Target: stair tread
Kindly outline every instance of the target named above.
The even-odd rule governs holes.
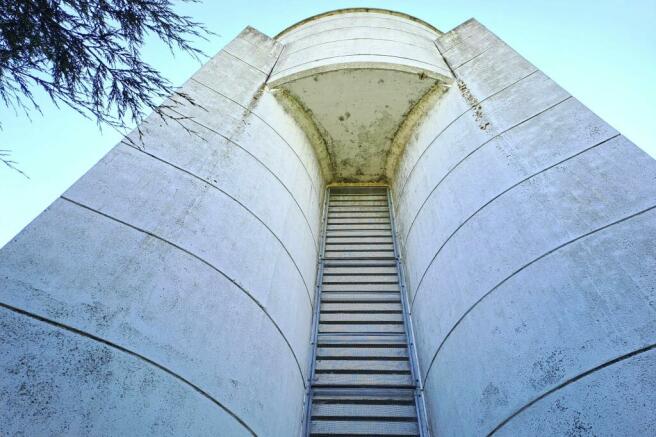
[[[326,233],[326,238],[328,239],[338,237],[350,238],[359,237],[365,238],[372,237],[384,237],[391,238],[391,230],[389,229],[378,230],[374,229],[335,229],[331,230],[329,229]]]
[[[330,292],[321,296],[321,303],[342,304],[366,304],[389,303],[401,303],[401,298],[399,292],[375,292],[371,293],[361,292],[350,293],[346,292]]]
[[[328,219],[335,218],[384,218],[385,220],[389,220],[389,212],[386,210],[371,210],[356,208],[349,208],[343,210],[335,211],[331,211],[328,215]]]
[[[325,249],[328,252],[342,252],[346,251],[359,252],[381,252],[383,251],[390,252],[394,251],[393,244],[389,243],[379,243],[375,244],[369,243],[364,244],[326,244]]]
[[[396,312],[401,313],[402,307],[400,302],[394,303],[331,303],[322,301],[320,309],[321,312],[375,312]]]
[[[328,223],[327,226],[327,231],[384,231],[391,232],[391,228],[389,223],[360,223],[356,224],[348,223]]]
[[[312,436],[415,436],[419,434],[415,401],[415,387],[405,331],[403,305],[386,187],[341,186],[330,187],[323,245],[322,269],[314,369],[312,377],[309,428]]]
[[[370,359],[381,358],[408,359],[408,350],[404,347],[331,347],[319,346],[317,349],[317,359],[336,358],[344,359],[351,358],[365,358]]]
[[[403,315],[400,313],[322,313],[320,315],[320,323],[355,323],[359,324],[368,323],[403,323]]]
[[[398,283],[398,277],[394,275],[328,275],[324,274],[323,279],[323,284],[334,283]]]
[[[330,213],[333,214],[347,212],[375,212],[389,214],[389,211],[386,205],[381,205],[361,203],[343,204],[337,204],[331,203],[330,207]]]
[[[393,373],[406,372],[411,372],[408,360],[401,361],[391,360],[317,360],[316,367],[317,371],[324,372],[389,372]]]
[[[342,345],[354,345],[351,347],[355,347],[371,345],[371,347],[378,347],[381,345],[385,345],[388,347],[406,347],[406,337],[403,335],[339,335],[324,334],[326,335],[320,335],[317,340],[319,346],[326,345],[326,347],[336,347]]]
[[[313,420],[311,427],[311,436],[375,436],[414,436],[419,435],[417,423],[409,422],[363,421],[335,421]]]
[[[354,403],[321,403],[317,403],[312,406],[312,419],[320,418],[325,419],[337,417],[342,418],[349,418],[353,417],[374,419],[379,418],[416,418],[416,410],[414,405],[410,404],[376,404]]]
[[[342,374],[324,373],[319,373],[315,375],[313,384],[317,386],[325,385],[350,386],[391,387],[414,387],[414,383],[410,374],[373,374],[351,373]]]
[[[381,274],[379,275],[397,275],[395,264],[389,266],[379,266],[381,267],[374,266],[370,267],[352,266],[341,266],[337,267],[333,266],[328,266],[324,267],[324,275],[348,275],[352,276]]]
[[[339,291],[356,292],[360,291],[367,292],[399,292],[400,288],[398,283],[375,284],[363,283],[339,284],[324,284],[321,288],[325,291]]]
[[[320,323],[319,328],[319,333],[355,333],[359,334],[366,333],[392,333],[401,334],[405,332],[402,323],[396,324],[373,324],[375,323],[367,324],[326,324]]]
[[[404,404],[402,405],[414,404],[414,390],[410,388],[335,388],[317,387],[314,391],[314,402],[345,403],[393,404]]]
[[[347,268],[370,267],[396,267],[395,259],[391,260],[368,260],[348,259],[344,260],[328,259],[324,259],[324,267],[327,268],[340,267]]]

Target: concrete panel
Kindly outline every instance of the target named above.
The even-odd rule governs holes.
[[[619,137],[573,158],[524,182],[496,199],[476,214],[451,238],[428,268],[414,295],[413,307],[422,366],[425,370],[442,340],[471,306],[515,271],[568,241],[650,207],[656,204],[656,185],[648,182],[656,178],[656,168],[651,159],[624,139]],[[440,318],[432,317],[435,306],[443,308]]]
[[[0,266],[3,303],[26,310],[109,341],[144,356],[196,385],[222,403],[260,433],[272,426],[282,432],[289,425],[285,403],[302,401],[303,378],[289,345],[265,311],[242,289],[205,263],[176,247],[122,224],[60,199],[26,229],[2,254]],[[308,322],[300,309],[293,317],[298,318],[296,329]],[[263,343],[254,347],[248,339],[257,339]],[[293,300],[288,298],[289,311],[294,311]]]
[[[217,102],[210,111],[195,109],[202,116],[180,122],[194,133],[190,134],[179,124],[171,121],[165,122],[155,114],[141,127],[142,141],[135,132],[132,136],[134,143],[143,147],[147,153],[184,170],[204,180],[220,189],[246,207],[270,229],[292,255],[295,263],[308,269],[308,277],[313,276],[314,264],[313,260],[317,247],[319,213],[317,199],[296,198],[293,193],[299,191],[287,177],[285,182],[270,168],[236,142],[227,140],[238,128],[255,130],[261,130],[269,134],[274,128],[252,114],[251,101],[258,98],[257,93],[264,79],[261,75],[248,76],[249,67],[242,63],[234,66],[234,57],[216,56],[211,66],[206,66],[186,84],[200,95],[200,104],[206,101]],[[322,183],[321,175],[317,173],[317,164],[312,148],[307,146],[306,137],[298,134],[293,123],[281,108],[274,109],[269,100],[266,108],[274,121],[289,125],[284,131],[297,134],[280,147],[284,149],[293,147],[302,155],[304,167],[314,170],[312,183],[319,188]],[[223,72],[232,68],[239,76],[230,78],[229,83],[235,83],[236,87],[226,87],[226,81],[210,85],[228,89],[235,98],[244,102],[239,104],[197,80],[199,74],[203,81],[216,80],[215,72]],[[225,130],[223,137],[205,128],[208,124],[216,130]],[[243,89],[252,92],[247,102]],[[240,38],[248,38],[253,33],[241,33]],[[262,201],[262,197],[274,199],[271,203]],[[298,238],[299,232],[305,238]],[[220,75],[217,79],[227,79]]]
[[[656,228],[656,163],[476,22],[471,20],[441,37],[437,45],[459,80],[421,123],[398,166],[393,186],[397,220],[413,304],[412,315],[432,430],[439,435],[485,435],[504,423],[498,433],[510,435],[563,435],[574,430],[604,435],[644,434],[655,421],[650,399],[640,384],[648,376],[647,360],[640,361],[633,370],[610,363],[656,343],[653,304]],[[622,415],[623,403],[633,406],[640,413]],[[627,383],[618,386],[621,372],[626,372]]]
[[[276,176],[265,166],[233,143],[199,126],[193,126],[199,136],[189,135],[174,124],[162,122],[154,117],[142,126],[144,137],[144,153],[172,166],[200,179],[220,191],[236,203],[242,205],[246,212],[261,222],[289,255],[300,269],[306,271],[307,278],[314,275],[313,257],[317,250],[318,223],[313,230],[293,196]],[[262,202],[262,198],[274,199],[276,202]]]
[[[287,128],[287,132],[294,132],[295,136],[289,140],[281,136],[275,126],[295,123],[281,108],[273,108],[268,98],[261,98],[264,77],[246,89],[256,89],[246,104],[232,98],[243,99],[241,95],[232,93],[224,94],[214,89],[214,84],[207,82],[214,77],[203,74],[198,77],[193,77],[182,87],[182,91],[190,95],[198,106],[187,104],[175,107],[175,111],[186,117],[190,117],[192,123],[199,124],[201,128],[191,126],[184,120],[183,124],[195,132],[209,129],[226,138],[234,141],[235,145],[247,151],[279,177],[287,180],[280,180],[292,194],[307,218],[311,211],[315,215],[321,191],[322,180],[313,150],[304,136],[298,134],[298,128]],[[300,188],[294,176],[298,171],[299,164],[311,182],[313,192],[308,192]],[[286,164],[286,168],[280,172],[278,160],[271,158],[281,153],[280,157]],[[230,68],[229,64],[218,64],[218,59],[213,69]],[[269,102],[261,109],[257,110],[259,99]],[[238,76],[233,76],[233,82],[241,83],[247,80]],[[131,135],[135,144],[141,144],[136,132]],[[316,236],[317,220],[313,219],[307,223],[312,223]],[[178,129],[181,136],[189,137],[183,129]],[[158,122],[160,117],[152,116],[154,122]],[[271,142],[281,144],[272,147]],[[240,71],[247,68],[243,66]]]
[[[198,82],[194,78],[188,82],[188,88],[197,90],[204,95],[201,101],[214,101],[215,112],[210,113],[201,108],[188,105],[175,108],[179,113],[193,119],[182,122],[189,130],[193,131],[191,135],[179,126],[171,126],[177,132],[176,137],[182,137],[188,142],[190,136],[197,136],[201,140],[206,141],[206,137],[214,137],[214,141],[230,140],[234,147],[241,148],[279,179],[281,184],[288,190],[301,210],[308,224],[312,227],[315,240],[318,233],[319,200],[322,196],[323,182],[314,150],[293,120],[282,108],[274,108],[271,102],[272,98],[266,91],[255,96],[249,106],[242,106],[217,93],[209,86]],[[138,145],[142,143],[137,132],[132,134],[133,142]],[[163,124],[155,114],[148,119],[160,126]],[[224,138],[219,139],[216,134]]]
[[[563,383],[616,358],[655,343],[656,312],[651,304],[656,296],[652,287],[656,277],[656,210],[651,210],[574,242],[520,271],[483,300],[466,316],[443,345],[428,375],[427,388],[441,402],[431,410],[437,415],[433,419],[444,435],[486,435],[507,418],[536,398],[557,388]],[[570,390],[574,398],[590,396],[590,404],[607,409],[603,395],[597,398],[584,391],[587,384],[576,383]],[[555,411],[528,420],[557,429],[566,415]],[[606,421],[593,420],[597,415],[592,408],[586,415],[597,435],[617,435]],[[615,396],[628,402],[648,387],[627,383]],[[563,435],[514,426],[508,435]],[[624,414],[613,413],[614,420],[630,429],[637,423]],[[649,419],[650,405],[643,402],[635,406]],[[562,397],[562,388],[549,397]],[[599,254],[606,254],[601,263]]]
[[[252,116],[245,120],[246,124],[233,135],[232,140],[253,155],[276,174],[290,190],[297,201],[307,211],[306,216],[310,219],[310,211],[319,207],[319,196],[322,188],[314,185],[311,175],[291,145],[283,138],[275,133],[271,127],[256,116]],[[291,117],[283,119],[288,122],[292,121]],[[308,143],[305,147],[311,147]]]
[[[229,54],[260,71],[266,75],[268,75],[273,67],[283,47],[274,40],[251,27],[247,27],[240,35],[229,43],[223,50]]]
[[[365,27],[353,27],[355,28],[333,29],[328,29],[318,32],[310,34],[299,40],[290,42],[285,46],[284,54],[289,55],[303,51],[310,51],[324,44],[330,44],[337,41],[368,40],[391,41],[416,47],[427,49],[435,50],[434,38],[427,38],[403,31],[399,29],[386,29],[384,33],[380,31],[373,33],[371,28]]]
[[[204,64],[191,78],[207,86],[211,86],[213,90],[225,96],[242,105],[248,105],[261,86],[262,83],[266,77],[266,75],[222,50]],[[234,80],[237,76],[241,80]]]
[[[267,76],[277,59],[282,47],[269,38],[252,28],[248,27],[197,72],[182,86],[180,91],[190,96],[196,104],[175,105],[174,110],[186,116],[193,117],[194,121],[227,136],[240,124],[254,98],[260,91]],[[217,92],[208,92],[208,88]],[[266,68],[260,72],[259,67]],[[184,101],[178,97],[177,101]]]
[[[474,20],[469,20],[441,37],[436,42],[437,45],[443,56],[447,57],[452,68],[456,69],[463,64],[480,55],[491,48],[500,44],[505,45],[497,36],[490,32],[482,25]]]
[[[308,146],[309,141],[307,135],[302,129],[278,102],[271,92],[266,90],[258,99],[252,110],[255,115],[266,124],[269,128],[260,127],[263,131],[272,130],[276,136],[280,137],[293,151],[297,158],[301,163],[311,182],[313,189],[312,203],[308,203],[308,211],[314,212],[319,210],[316,200],[323,196],[323,187],[324,181],[314,148]],[[255,124],[255,121],[247,120],[247,123]]]
[[[397,200],[399,209],[406,212],[399,218],[400,228],[405,238],[419,209],[437,185],[464,161],[476,154],[478,150],[500,134],[510,130],[528,121],[541,112],[549,110],[569,97],[565,92],[542,74],[536,72],[483,102],[480,111],[490,123],[485,130],[481,128],[471,110],[459,117],[435,138],[426,149],[421,158],[409,174],[407,183],[411,188],[403,187],[402,197]],[[427,260],[418,252],[406,247],[408,279],[412,295],[424,270]],[[517,104],[523,100],[528,102],[524,104]]]
[[[0,325],[3,334],[0,338],[0,366],[3,376],[0,380],[0,417],[3,435],[84,435],[105,436],[128,435],[179,435],[212,436],[219,429],[229,435],[239,436],[254,435],[233,417],[199,393],[156,368],[134,357],[87,338],[0,308]]]
[[[293,66],[277,72],[270,78],[274,86],[319,73],[337,71],[345,69],[382,69],[426,75],[430,77],[450,76],[449,70],[432,61],[427,62],[411,58],[405,58],[401,55],[367,54],[354,53],[350,54],[332,56],[316,60],[310,60],[297,66]]]
[[[424,117],[406,146],[403,155],[396,168],[393,189],[394,200],[398,208],[403,197],[409,175],[432,142],[452,123],[466,112],[470,107],[456,87],[452,85]],[[402,222],[397,224],[402,227]]]
[[[77,183],[65,193],[65,197],[109,216],[156,235],[181,247],[206,261],[237,281],[254,295],[271,313],[285,331],[290,330],[290,341],[299,355],[306,349],[307,332],[299,331],[295,322],[284,316],[289,310],[287,299],[298,305],[299,317],[304,316],[309,321],[311,290],[314,279],[315,267],[311,261],[297,266],[283,246],[265,226],[241,206],[213,187],[127,146],[118,146]],[[133,172],[120,171],[129,166]],[[128,187],[140,187],[139,191]]]
[[[471,18],[447,32],[440,35],[436,41],[436,43],[442,52],[443,56],[447,56],[447,53],[463,43],[467,43],[472,47],[478,48],[480,41],[487,39],[487,38],[498,39],[481,24],[476,20]],[[452,57],[453,53],[448,53],[448,57]]]
[[[275,71],[275,75],[287,74],[287,70],[292,70],[300,66],[307,65],[314,61],[341,59],[341,62],[349,62],[348,57],[363,56],[380,56],[398,58],[397,63],[402,64],[408,61],[415,61],[440,69],[444,74],[448,74],[448,69],[439,55],[435,47],[422,47],[393,41],[373,39],[339,40],[325,43],[313,47],[311,52],[306,50],[289,53],[285,52],[281,57]],[[395,63],[394,59],[387,62]]]
[[[252,68],[242,62],[235,63],[234,58],[216,55],[212,64],[203,68],[185,84],[183,91],[192,90],[191,94],[202,107],[197,108],[187,105],[175,109],[184,115],[193,117],[192,121],[203,126],[189,128],[195,131],[203,131],[202,138],[208,134],[201,128],[207,127],[233,141],[233,145],[249,153],[273,174],[290,193],[302,212],[307,225],[311,227],[315,242],[318,235],[319,219],[318,207],[322,193],[323,181],[314,152],[303,132],[295,124],[293,120],[263,89],[265,76],[252,73]],[[271,51],[247,51],[243,53],[244,60],[253,63],[264,62],[266,58],[274,63],[279,49]],[[251,45],[261,44],[262,34],[248,27],[238,38]],[[299,166],[311,181],[312,191],[300,187],[306,186],[299,174]],[[180,128],[178,136],[190,137]],[[270,41],[264,47],[279,47]],[[225,71],[232,73],[229,78],[222,77]],[[252,91],[247,100],[243,90]],[[211,111],[206,110],[208,106],[213,106]]]
[[[494,435],[513,436],[519,434],[530,436],[555,435],[575,435],[644,436],[651,435],[656,427],[652,406],[656,404],[656,353],[653,349],[646,353],[631,357],[612,366],[605,368],[570,385],[536,404],[515,418]]]
[[[536,68],[513,50],[501,42],[494,45],[475,58],[456,68],[452,65],[459,79],[464,83],[475,98],[481,101],[510,85],[515,83],[536,70]],[[504,59],[503,64],[497,61]]]
[[[181,87],[180,91],[193,99],[194,105],[185,102],[179,105],[175,105],[168,101],[164,104],[171,104],[175,112],[185,117],[191,118],[194,122],[212,130],[226,137],[230,137],[235,130],[239,127],[245,111],[243,107],[231,100],[216,93],[208,92],[207,88],[197,81],[190,79]],[[182,101],[179,97],[176,101]]]
[[[413,254],[408,260],[416,274],[412,284],[417,284],[429,264],[452,235],[474,214],[488,203],[518,183],[615,136],[617,132],[572,98],[493,139],[458,165],[449,173],[436,181],[431,179],[432,190],[419,207],[409,209],[408,214],[411,218],[405,238],[407,251]],[[449,205],[449,214],[441,214],[444,205]],[[435,222],[434,217],[440,215],[440,220]]]
[[[307,365],[323,179],[310,141],[271,96],[262,97],[265,77],[277,59],[281,45],[249,28],[182,87],[202,108],[181,105],[175,109],[191,119],[165,123],[155,114],[142,126],[143,142],[139,143],[136,131],[131,137],[135,144],[119,145],[0,253],[1,288],[0,303],[51,322],[55,326],[67,326],[86,339],[82,355],[104,343],[157,372],[157,400],[123,390],[106,391],[104,386],[83,385],[96,400],[109,395],[107,410],[93,405],[84,410],[94,435],[114,435],[131,431],[103,423],[133,421],[138,434],[204,435],[218,432],[239,436],[247,426],[260,435],[296,435],[300,428]],[[29,378],[59,381],[57,396],[73,398],[70,387],[80,386],[80,375],[64,367],[78,358],[60,352],[61,366],[49,370],[41,364]],[[66,427],[76,430],[78,409],[55,409],[35,429],[28,426],[13,404],[2,418],[21,417],[15,429],[33,430]],[[119,365],[111,367],[118,385],[135,366]],[[18,376],[6,379],[6,387],[19,387],[28,379]],[[172,383],[186,394],[167,395]],[[3,399],[19,399],[8,388]],[[7,355],[7,363],[17,357]]]
[[[558,104],[568,98],[569,94],[542,73],[538,71],[527,75],[482,101],[468,102],[464,96],[453,95],[461,91],[455,88],[449,91],[443,105],[438,107],[424,122],[415,136],[417,143],[411,141],[407,154],[399,165],[394,186],[396,190],[395,199],[399,209],[410,209],[411,215],[427,197],[427,192],[405,193],[412,190],[432,189],[439,180],[460,161],[486,142]],[[410,179],[423,177],[416,173],[421,173],[429,179],[426,183],[412,184]],[[400,220],[400,230],[406,226],[401,216]],[[424,130],[428,132],[436,132],[435,136],[424,134]]]
[[[278,40],[284,44],[288,44],[309,36],[328,30],[354,28],[369,28],[373,32],[383,32],[389,29],[396,30],[400,30],[422,38],[431,39],[436,39],[440,34],[434,30],[406,18],[383,13],[369,12],[353,12],[351,13],[343,13],[321,17],[308,22],[279,36]]]

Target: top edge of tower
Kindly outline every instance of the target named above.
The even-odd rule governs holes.
[[[402,12],[379,8],[374,8],[360,7],[358,8],[345,8],[328,11],[311,16],[295,23],[278,33],[274,38],[279,39],[291,31],[307,24],[326,17],[337,15],[352,13],[374,13],[391,15],[406,19],[417,23],[438,34],[444,34],[439,29],[427,22],[411,15]]]

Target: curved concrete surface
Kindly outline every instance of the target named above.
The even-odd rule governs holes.
[[[434,43],[440,32],[415,19],[386,11],[351,9],[320,15],[297,25],[280,34],[276,39],[285,46],[268,83],[281,100],[294,100],[296,117],[308,120],[315,126],[321,138],[318,156],[328,162],[330,177],[329,182],[388,182],[391,176],[389,169],[394,167],[416,122],[420,119],[426,102],[436,100],[453,77]]]
[[[643,435],[656,425],[650,393],[656,319],[653,307],[656,259],[656,162],[629,142],[473,19],[439,38],[437,44],[458,81],[431,110],[409,143],[397,170],[394,191],[399,234],[403,244],[415,333],[432,429],[438,435]]]
[[[653,373],[656,342],[656,163],[473,19],[444,34],[415,18],[384,10],[350,9],[312,17],[270,38],[248,27],[182,86],[198,105],[174,104],[178,123],[151,116],[137,131],[107,155],[0,252],[0,370],[0,429],[7,434],[144,435],[299,435],[302,426],[324,190],[330,182],[386,182],[390,184],[430,425],[435,435],[643,435],[655,428]]]
[[[3,432],[35,435],[60,431],[92,435],[143,434],[196,435],[222,434],[293,435],[299,432],[302,418],[323,182],[316,156],[304,133],[263,86],[282,46],[249,27],[182,86],[199,106],[181,105],[174,110],[193,119],[176,123],[151,116],[142,127],[145,141],[140,144],[137,134],[120,144],[0,252],[3,319],[10,332],[33,331],[18,348],[20,337],[3,338],[5,376],[1,394]],[[69,408],[76,399],[96,399]],[[77,364],[88,361],[87,370]]]

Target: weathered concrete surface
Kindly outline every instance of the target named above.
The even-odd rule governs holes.
[[[653,305],[656,275],[656,162],[612,129],[477,22],[472,19],[438,39],[437,44],[458,81],[432,109],[408,145],[397,171],[393,189],[400,235],[404,248],[416,337],[433,432],[438,435],[483,435],[493,432],[505,435],[642,435],[656,426],[653,404],[653,350],[656,339],[656,312]]]
[[[3,380],[0,387],[0,421],[3,433],[112,435],[127,434],[152,435],[296,435],[302,418],[323,181],[318,161],[304,133],[263,86],[281,51],[280,44],[249,27],[182,86],[200,106],[181,105],[175,111],[194,118],[178,124],[152,115],[142,127],[145,141],[141,145],[136,134],[131,137],[143,150],[127,142],[121,143],[0,252],[0,301],[3,321],[2,356]]]
[[[136,133],[114,149],[0,252],[0,432],[9,434],[138,435],[298,435],[302,418],[324,183],[335,180],[391,180],[430,422],[435,435],[645,435],[656,428],[654,373],[656,337],[656,163],[473,19],[445,34],[418,20],[391,12],[351,10],[326,14],[291,27],[274,40],[249,27],[182,86],[200,106],[180,105],[174,111],[188,118],[176,123],[152,115],[142,127],[143,144]]]
[[[434,89],[450,81],[452,75],[433,42],[441,33],[426,25],[408,18],[381,11],[356,11],[320,16],[282,33],[278,38],[284,49],[268,83],[270,87],[284,91],[281,97],[295,100],[301,113],[297,117],[311,119],[320,133],[331,169],[329,182],[384,182],[389,180],[388,157],[394,161],[393,168],[399,154],[396,150],[404,147],[406,138],[402,135],[397,138],[405,123],[414,126],[416,120],[408,115],[421,102],[436,94]]]
[[[0,312],[0,352],[1,360],[0,396],[2,400],[2,431],[4,435],[100,435],[105,436],[128,435],[193,435],[214,436],[220,429],[224,435],[251,435],[235,419],[211,402],[201,393],[190,389],[184,384],[140,359],[118,351],[114,348],[2,308]],[[119,399],[121,416],[115,410]]]
[[[531,435],[541,436],[548,435],[571,435],[576,436],[599,435],[627,436],[648,436],[654,433],[654,419],[647,408],[656,404],[656,351],[650,350],[599,370],[585,378],[563,388],[557,395],[551,396],[521,412],[497,433],[502,436]],[[635,390],[634,396],[627,396],[627,387]]]

